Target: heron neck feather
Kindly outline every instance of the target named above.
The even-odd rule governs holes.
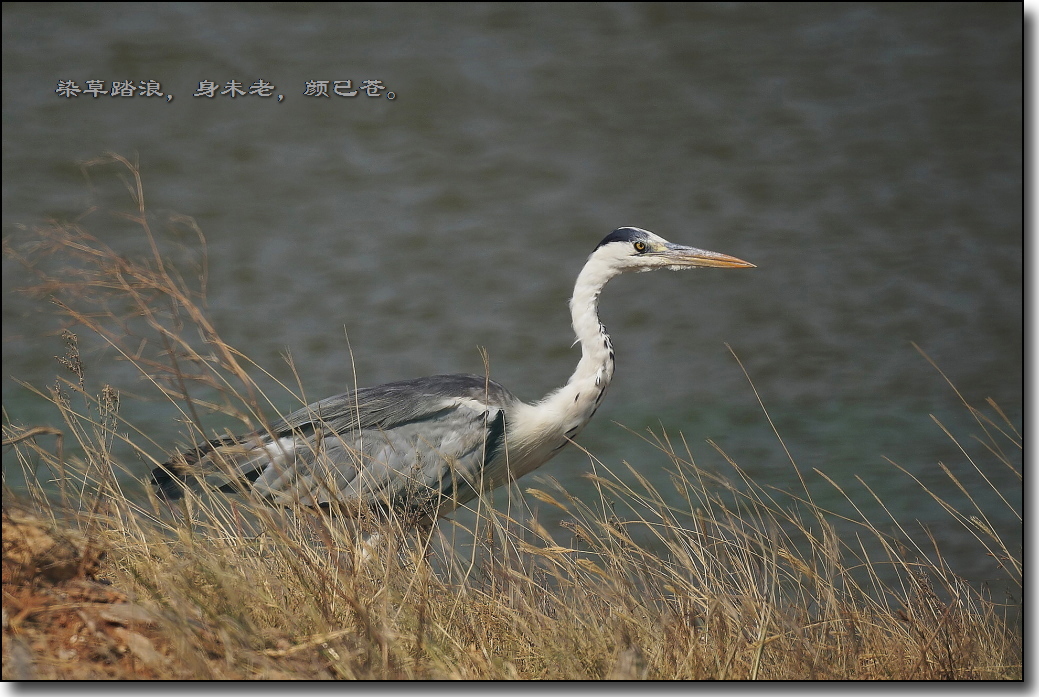
[[[525,466],[537,460],[547,459],[571,438],[575,437],[590,420],[598,407],[613,376],[614,364],[612,343],[597,314],[598,299],[603,287],[618,271],[593,254],[579,275],[570,304],[572,324],[582,351],[581,359],[567,383],[538,402],[524,407],[514,422],[516,428],[510,450],[514,444],[527,456]]]

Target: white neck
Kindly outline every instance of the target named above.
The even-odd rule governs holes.
[[[599,405],[614,373],[614,354],[611,341],[597,314],[598,298],[606,282],[618,273],[616,269],[592,257],[584,267],[578,277],[570,304],[573,327],[582,350],[581,359],[567,383],[535,404],[522,406],[513,416],[509,447],[510,452],[521,454],[521,461],[513,464],[522,470],[539,466],[579,433],[592,417]]]
[[[545,405],[558,402],[563,411],[582,421],[579,426],[584,427],[612,379],[614,369],[614,354],[610,338],[598,317],[597,310],[599,296],[605,284],[616,273],[595,262],[589,262],[578,277],[570,304],[573,327],[582,350],[582,356],[567,385],[546,397],[541,404]],[[562,404],[564,395],[569,398],[569,404]],[[589,412],[586,405],[592,405]]]

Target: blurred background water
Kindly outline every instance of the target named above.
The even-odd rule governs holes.
[[[716,443],[759,483],[796,491],[801,485],[726,343],[738,354],[819,504],[847,513],[850,506],[812,468],[840,483],[878,521],[885,519],[858,477],[910,528],[930,530],[957,571],[980,583],[998,575],[991,559],[885,456],[968,508],[939,468],[940,461],[966,481],[979,481],[969,461],[930,419],[933,413],[983,459],[978,427],[945,381],[910,345],[922,346],[973,405],[993,397],[1020,430],[1022,415],[1022,106],[1022,13],[1018,4],[326,4],[3,4],[3,234],[49,219],[73,220],[102,195],[84,179],[78,163],[108,151],[139,158],[150,210],[192,215],[209,241],[209,313],[220,335],[282,381],[296,382],[283,354],[290,353],[309,397],[332,395],[354,384],[346,331],[361,385],[437,373],[484,372],[478,346],[487,349],[493,377],[529,401],[565,382],[577,360],[566,305],[577,271],[598,241],[619,225],[643,226],[671,240],[747,258],[757,270],[623,276],[604,291],[600,312],[617,349],[617,377],[581,444],[611,467],[626,461],[667,489],[666,458],[624,428],[683,434],[699,466],[725,471]],[[48,423],[56,416],[14,380],[45,386],[61,373],[59,324],[13,290],[31,281],[24,269],[3,261],[3,387],[5,418],[20,426]],[[160,81],[164,98],[59,97],[58,80]],[[171,404],[137,403],[132,419],[161,444],[183,442],[184,428]],[[575,494],[589,493],[587,456],[571,447],[533,476],[557,477]],[[381,97],[304,98],[306,80],[382,80]],[[200,81],[253,83],[272,82],[276,97],[194,98]],[[84,356],[92,376],[131,393],[142,387],[108,352]],[[1020,541],[1019,521],[983,487],[976,491],[1002,535]],[[994,483],[1020,511],[1021,483],[1008,469],[986,463]],[[114,226],[104,241],[117,250],[137,249],[142,241]]]

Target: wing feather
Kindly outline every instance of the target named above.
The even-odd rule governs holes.
[[[455,506],[475,496],[486,464],[500,452],[504,438],[506,409],[518,400],[503,387],[478,375],[447,375],[385,384],[320,400],[272,423],[269,430],[255,432],[237,439],[220,439],[184,454],[153,472],[153,482],[169,498],[180,498],[183,483],[195,477],[224,490],[248,488],[277,504],[333,505],[402,508]]]

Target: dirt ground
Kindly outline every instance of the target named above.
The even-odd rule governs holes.
[[[98,576],[104,552],[87,536],[61,528],[24,510],[10,509],[5,501],[2,520],[3,649],[2,654],[2,676],[4,681],[51,679],[148,679],[173,677],[167,643],[154,629],[157,619],[151,611],[133,602],[132,598]]]

